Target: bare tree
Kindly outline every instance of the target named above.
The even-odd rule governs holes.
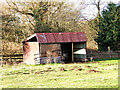
[[[64,1],[60,2],[56,1],[53,2],[52,0],[47,0],[45,1],[40,1],[39,3],[37,2],[7,2],[10,9],[14,11],[19,14],[26,15],[28,21],[33,27],[34,30],[35,28],[37,33],[37,31],[40,32],[51,32],[66,31],[66,29],[70,29],[68,31],[74,30],[77,24],[76,22],[78,22],[82,16],[81,10],[83,9],[83,0],[80,4],[79,7],[75,8],[75,4],[69,4]],[[38,1],[40,0],[35,0]],[[70,23],[73,22],[72,24]],[[44,31],[47,30],[49,31]]]
[[[93,11],[91,16],[95,17],[94,18],[93,20],[87,19],[85,16],[85,20],[87,20],[89,25],[92,30],[96,30],[96,34],[97,33],[100,31],[99,28],[100,18],[100,14],[102,6],[105,2],[101,0],[89,0],[91,1],[86,4],[88,8],[88,6],[94,7],[96,8],[92,8],[93,10],[90,9],[88,12],[91,13],[89,12]],[[95,24],[92,22],[94,22],[98,25],[96,27]],[[97,10],[97,13],[94,11]]]

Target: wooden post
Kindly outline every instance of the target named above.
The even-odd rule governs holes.
[[[111,58],[112,57],[110,47],[108,45],[109,57]]]
[[[2,56],[2,52],[0,50],[0,57],[1,63],[1,67],[3,67],[3,61]]]
[[[73,41],[72,43],[72,62],[74,62],[74,58],[73,49]]]
[[[39,42],[39,57],[40,63],[41,65],[41,59],[40,61],[41,53],[41,44]]]

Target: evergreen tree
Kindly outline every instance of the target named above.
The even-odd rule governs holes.
[[[111,50],[119,50],[120,48],[120,30],[119,26],[120,20],[120,13],[119,15],[120,11],[120,5],[115,4],[113,3],[109,3],[107,7],[108,8],[102,11],[102,16],[100,18],[100,25],[99,23],[100,31],[98,33],[98,37],[95,39],[98,44],[98,47],[100,51],[107,51],[109,46]]]

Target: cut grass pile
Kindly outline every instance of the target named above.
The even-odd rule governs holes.
[[[85,63],[69,64],[59,64],[53,65],[55,64],[45,65],[26,65],[8,66],[4,66],[0,72],[2,76],[1,77],[1,82],[0,80],[1,85],[0,87],[3,88],[118,88],[118,60],[106,60],[104,61],[97,61],[92,63],[90,62]]]

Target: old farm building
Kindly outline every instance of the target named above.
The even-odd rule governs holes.
[[[50,62],[54,62],[54,59],[56,59],[56,62],[78,62],[86,58],[86,42],[87,40],[84,32],[65,32],[63,33],[36,33],[33,35],[27,38],[23,43],[23,59],[24,63],[29,64],[38,64],[49,63],[48,60],[49,59],[52,61]]]

